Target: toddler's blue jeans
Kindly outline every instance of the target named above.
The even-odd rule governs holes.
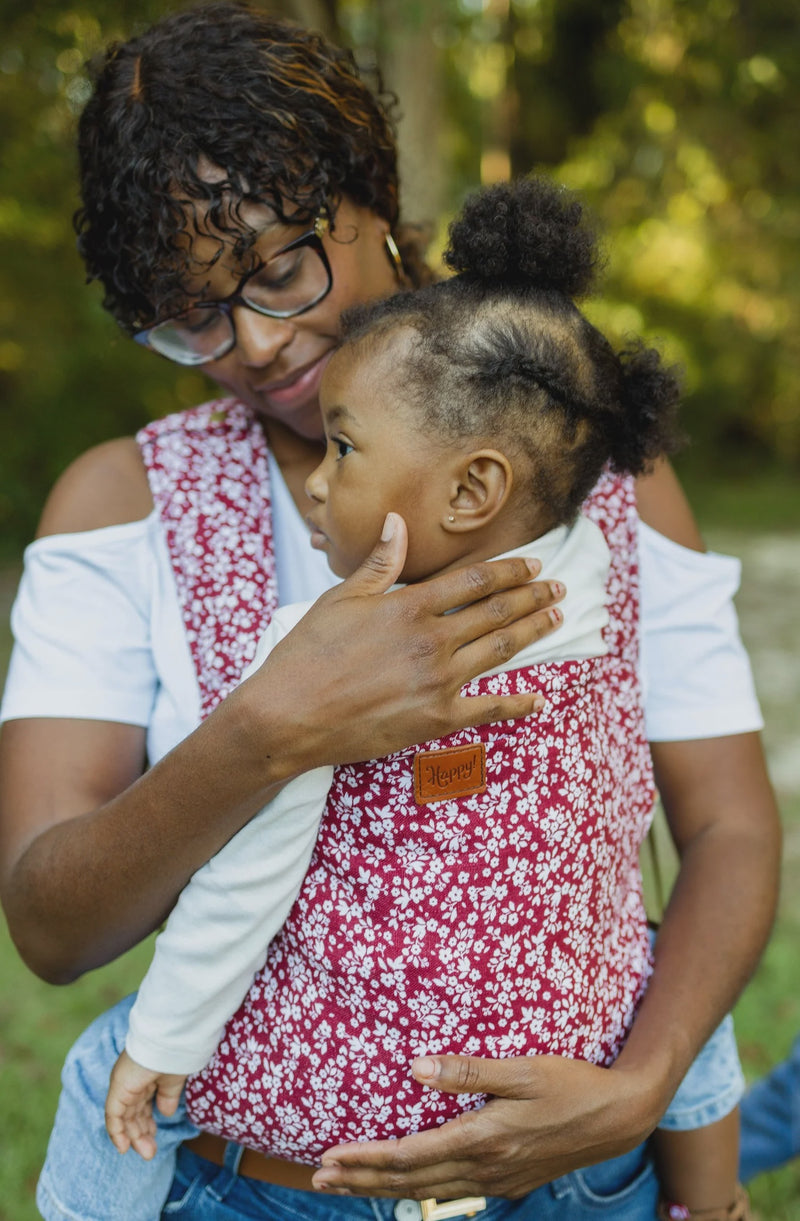
[[[741,1137],[740,1177],[744,1183],[760,1173],[777,1168],[800,1154],[800,1036],[795,1041],[787,1058],[776,1066],[767,1076],[756,1082],[744,1097],[741,1107]]]

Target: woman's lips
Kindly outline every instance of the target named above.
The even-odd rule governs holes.
[[[268,403],[283,406],[304,402],[311,397],[318,397],[319,385],[324,370],[333,352],[332,348],[315,361],[283,379],[275,379],[255,387],[257,394]]]

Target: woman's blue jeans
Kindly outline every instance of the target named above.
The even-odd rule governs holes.
[[[194,1221],[238,1221],[243,1218],[276,1221],[297,1221],[301,1218],[313,1221],[420,1221],[421,1213],[418,1203],[407,1200],[328,1196],[285,1189],[238,1177],[235,1172],[238,1151],[231,1145],[227,1168],[214,1167],[185,1150],[180,1153],[173,1187],[161,1218],[185,1218]],[[650,1159],[643,1147],[621,1158],[565,1176],[517,1201],[489,1198],[486,1210],[475,1215],[476,1221],[585,1221],[603,1216],[619,1221],[654,1221],[657,1192]]]
[[[81,1036],[68,1055],[62,1075],[62,1092],[44,1167],[38,1184],[37,1202],[44,1221],[152,1221],[172,1217],[208,1221],[234,1221],[238,1219],[336,1221],[414,1221],[420,1212],[413,1201],[337,1197],[287,1190],[237,1175],[237,1147],[230,1145],[226,1167],[217,1167],[178,1146],[198,1132],[181,1111],[170,1120],[159,1119],[158,1155],[147,1163],[131,1151],[120,1156],[105,1133],[104,1106],[110,1071],[124,1043],[132,996],[99,1017]],[[492,1198],[477,1221],[581,1221],[603,1215],[618,1221],[654,1221],[658,1187],[648,1150],[643,1146],[622,1157],[564,1176],[518,1202]]]

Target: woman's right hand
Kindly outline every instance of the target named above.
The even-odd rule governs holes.
[[[322,598],[254,676],[232,693],[194,732],[144,774],[145,730],[135,725],[64,718],[30,718],[7,722],[0,733],[0,892],[12,936],[28,966],[51,983],[65,983],[125,951],[162,923],[190,876],[225,844],[292,776],[318,765],[368,758],[471,725],[534,711],[535,696],[460,697],[462,684],[558,626],[558,590],[532,580],[533,570],[519,559],[471,565],[428,582],[386,593],[402,569],[406,544],[405,523],[392,516],[394,530],[351,578]]]
[[[470,726],[528,715],[540,709],[543,700],[536,694],[460,696],[460,690],[471,678],[508,660],[522,648],[559,627],[561,614],[556,605],[565,591],[557,583],[534,581],[540,562],[516,558],[473,564],[421,583],[388,592],[402,570],[408,543],[404,519],[389,513],[381,541],[354,575],[320,598],[253,677],[239,689],[242,699],[261,708],[268,721],[270,742],[280,733],[272,707],[276,690],[281,692],[281,718],[287,722],[281,754],[288,777],[316,766],[378,757],[406,746]]]

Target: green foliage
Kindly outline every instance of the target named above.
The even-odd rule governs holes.
[[[0,465],[0,549],[9,555],[30,538],[47,489],[69,461],[95,442],[131,432],[151,417],[191,404],[204,394],[204,380],[158,361],[125,340],[102,310],[97,285],[87,290],[71,227],[71,216],[78,204],[75,181],[74,119],[89,89],[84,62],[110,40],[130,30],[135,21],[149,20],[164,10],[156,3],[94,6],[94,15],[51,4],[20,7],[5,24],[0,60],[0,126],[4,132],[5,154],[0,171],[0,420],[3,438]]]
[[[603,113],[586,135],[573,140],[557,174],[589,195],[610,234],[607,297],[601,312],[621,330],[642,320],[686,368],[688,397],[685,423],[704,463],[720,472],[738,454],[753,470],[770,460],[794,472],[800,465],[800,331],[797,324],[798,264],[792,253],[800,233],[800,158],[794,156],[792,135],[798,124],[796,43],[789,36],[796,28],[796,13],[782,0],[752,9],[720,0],[708,5],[633,3],[597,61],[597,71],[625,83],[624,98]]]
[[[443,212],[451,214],[466,190],[511,168],[516,174],[540,165],[586,194],[608,233],[610,255],[603,302],[592,308],[614,335],[640,329],[658,339],[687,370],[687,426],[694,443],[689,465],[715,475],[734,463],[742,473],[774,468],[794,477],[800,464],[800,340],[797,318],[800,159],[797,22],[795,0],[766,0],[757,6],[718,0],[432,0],[428,6],[361,0],[287,1],[284,10],[341,31],[367,65],[381,59],[397,38],[433,38],[440,77],[441,114],[423,116],[428,166],[434,154],[445,162]],[[0,548],[12,553],[30,537],[47,488],[71,459],[92,443],[133,430],[147,418],[193,403],[208,389],[200,377],[171,368],[127,342],[102,312],[98,287],[85,288],[69,219],[77,203],[73,152],[75,119],[89,88],[84,62],[110,40],[130,33],[166,11],[156,0],[97,0],[88,10],[47,1],[34,7],[6,1],[0,65],[0,115],[6,154],[0,167],[0,501]],[[411,80],[395,86],[411,108],[416,88]]]

